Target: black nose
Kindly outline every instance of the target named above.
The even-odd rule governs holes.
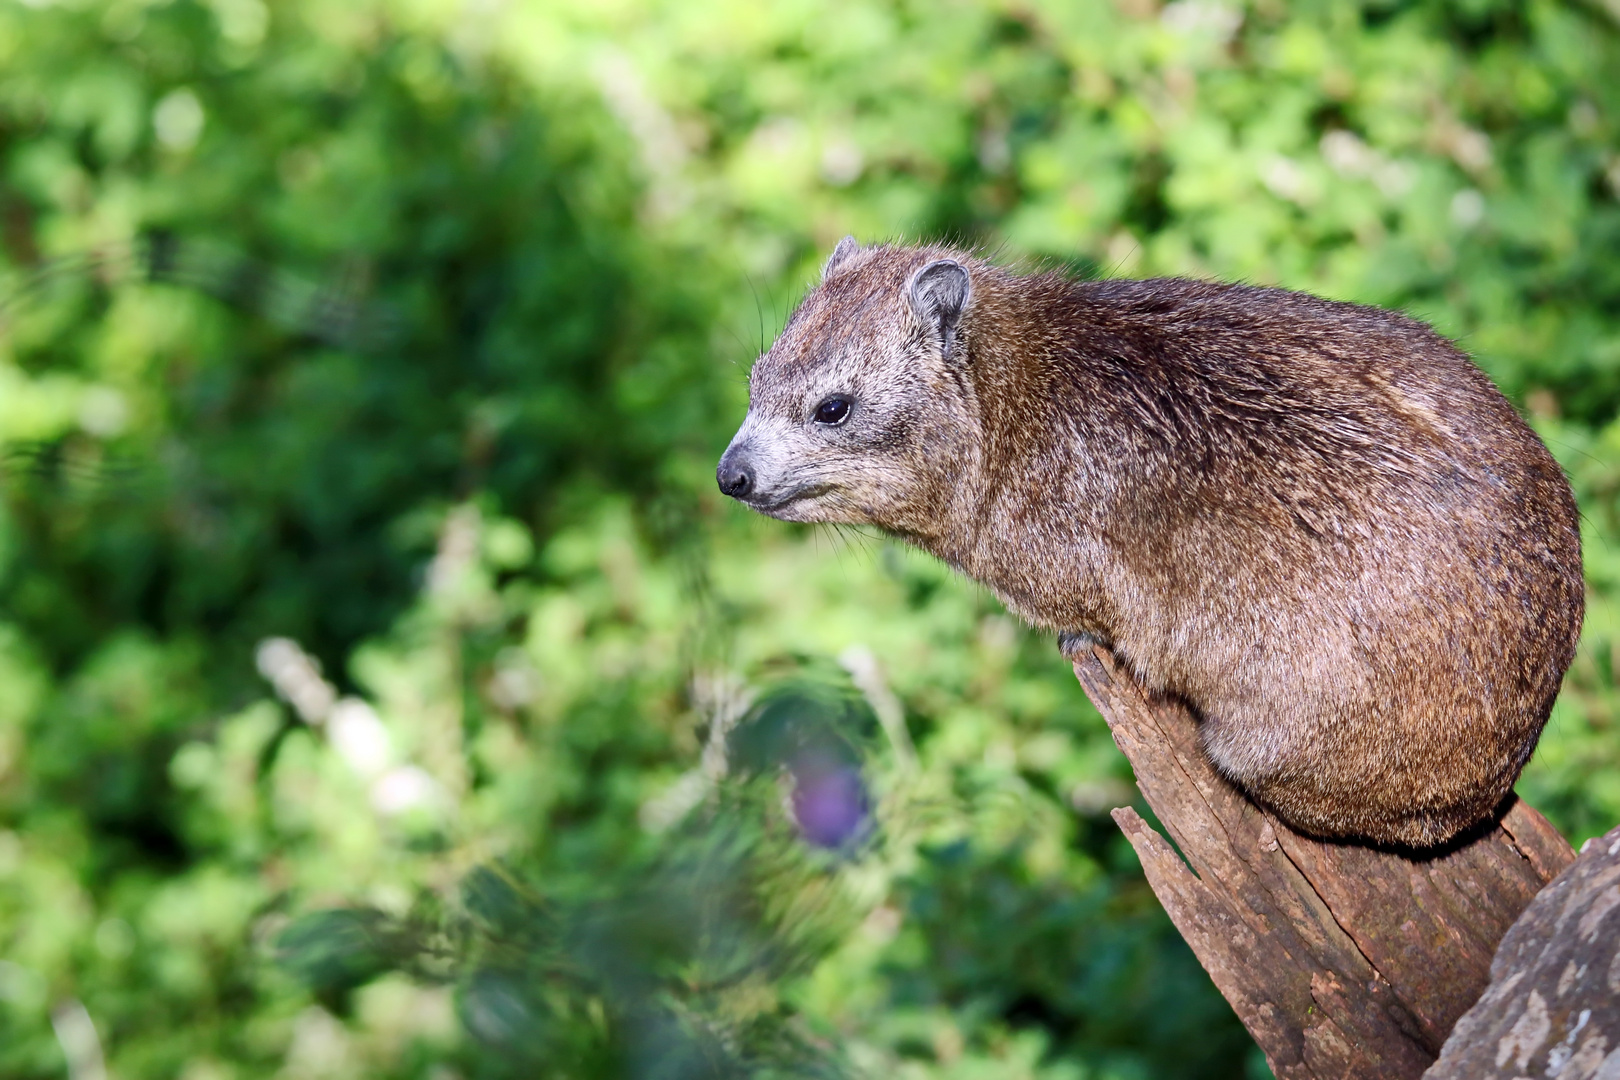
[[[717,471],[717,482],[722,493],[734,498],[745,498],[753,489],[754,475],[751,468],[739,462],[722,460]]]

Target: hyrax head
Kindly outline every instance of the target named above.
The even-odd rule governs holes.
[[[870,524],[901,535],[923,537],[936,533],[962,495],[961,488],[977,459],[977,407],[969,375],[968,329],[973,305],[973,260],[940,249],[860,248],[853,238],[844,238],[830,257],[819,285],[800,304],[771,348],[757,360],[750,374],[750,403],[746,418],[719,463],[717,478],[721,491],[772,517],[799,522]]]

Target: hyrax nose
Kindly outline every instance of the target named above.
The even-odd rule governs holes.
[[[717,470],[717,482],[721,492],[733,498],[742,499],[748,497],[754,486],[754,472],[750,466],[729,452],[722,459]]]

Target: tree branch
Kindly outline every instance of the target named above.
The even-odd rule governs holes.
[[[1425,1075],[1425,1080],[1507,1080],[1520,1076],[1556,1077],[1560,1080],[1606,1080],[1620,1076],[1620,827],[1587,842],[1577,860],[1538,895],[1504,937],[1491,968],[1492,982],[1478,1002],[1458,1021],[1436,1065]]]

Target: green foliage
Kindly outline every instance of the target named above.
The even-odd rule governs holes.
[[[3,601],[12,618],[71,661],[130,624],[209,636],[242,653],[267,632],[293,634],[337,663],[354,640],[384,627],[410,593],[411,575],[432,535],[411,523],[462,494],[485,491],[521,517],[543,522],[559,485],[584,472],[623,490],[652,491],[670,449],[702,440],[715,400],[703,348],[710,303],[682,278],[656,274],[634,233],[632,188],[596,129],[609,123],[599,108],[574,99],[540,103],[500,65],[459,65],[439,40],[387,26],[326,26],[319,11],[278,10],[248,59],[206,8],[181,5],[6,16],[21,65],[7,65],[17,273],[34,286],[9,303],[11,375],[26,399],[5,434],[28,459],[9,488],[10,558],[51,572],[11,578]],[[102,92],[136,112],[133,127],[95,107],[89,119],[56,102],[94,101]],[[80,51],[111,35],[103,65],[87,74]]]
[[[1199,274],[1270,282],[1413,311],[1459,339],[1526,410],[1570,472],[1586,515],[1587,636],[1522,791],[1578,841],[1620,820],[1620,606],[1620,80],[1620,16],[1597,0],[1032,3],[515,2],[92,1],[0,7],[0,1075],[125,1077],[574,1076],[1232,1077],[1264,1073],[1249,1043],[1159,910],[1105,811],[1134,797],[1126,767],[1054,650],[942,567],[876,538],[794,531],[720,504],[711,467],[743,408],[743,368],[839,236],[946,236],[1087,274]]]

